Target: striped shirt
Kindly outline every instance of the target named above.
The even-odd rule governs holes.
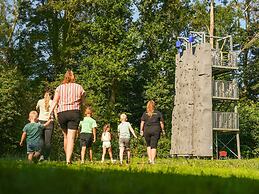
[[[59,97],[58,108],[57,112],[61,112],[71,110],[80,110],[81,99],[85,92],[82,86],[78,84],[74,83],[67,83],[61,85],[56,88],[55,95],[58,95]]]

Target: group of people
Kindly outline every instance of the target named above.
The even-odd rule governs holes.
[[[85,92],[82,86],[76,83],[74,73],[69,69],[65,74],[62,84],[56,88],[53,100],[50,99],[50,93],[46,92],[44,95],[44,99],[38,101],[36,108],[39,112],[39,117],[37,111],[31,111],[28,118],[29,122],[23,129],[20,145],[22,146],[26,138],[28,159],[29,161],[41,159],[40,160],[49,158],[51,146],[51,138],[54,127],[53,118],[56,116],[64,137],[64,148],[67,164],[72,164],[71,157],[73,152],[75,139],[80,131],[81,163],[84,163],[86,150],[87,148],[89,151],[89,158],[92,162],[92,145],[96,140],[96,133],[97,123],[92,117],[92,111],[91,107],[86,107],[84,111],[84,118],[80,122],[80,114],[81,106],[84,107],[85,97]],[[150,164],[154,164],[156,153],[157,144],[161,134],[165,134],[164,127],[164,121],[161,113],[155,109],[155,103],[151,99],[147,104],[146,110],[141,117],[140,134],[146,138],[148,161]],[[119,145],[120,150],[119,152],[120,162],[122,165],[124,151],[127,151],[127,163],[130,163],[130,131],[135,138],[137,137],[131,125],[127,120],[127,116],[123,112],[120,116],[121,123],[118,125]],[[107,149],[112,163],[114,161],[112,155],[110,125],[106,123],[103,128],[103,132],[101,137],[103,150],[102,159],[102,163],[104,160]]]

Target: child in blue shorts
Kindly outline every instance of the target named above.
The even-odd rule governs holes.
[[[42,124],[38,123],[38,113],[35,111],[31,111],[29,114],[29,118],[27,119],[31,122],[27,124],[24,126],[23,131],[20,142],[20,146],[23,146],[23,142],[24,142],[26,138],[27,148],[28,160],[31,161],[34,159],[38,159],[40,155],[42,145],[42,141],[41,137],[44,127],[48,125],[51,121],[52,120],[48,120],[45,124]]]

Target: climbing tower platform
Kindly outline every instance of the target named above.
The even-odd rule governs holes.
[[[237,54],[233,49],[232,36],[220,37],[213,37],[216,46],[213,49],[206,39],[212,38],[201,32],[191,32],[190,38],[180,37],[177,46],[179,52],[176,56],[175,89],[176,93],[174,99],[174,107],[172,115],[172,128],[171,147],[170,154],[173,156],[184,156],[211,157],[218,158],[220,149],[226,151],[238,158],[241,158],[240,152],[239,129],[239,121],[236,103],[239,99],[238,92],[238,86],[236,81],[233,77],[233,73],[238,69],[237,64]],[[232,136],[230,140],[226,139],[225,134]],[[233,140],[236,139],[235,146],[233,149]]]

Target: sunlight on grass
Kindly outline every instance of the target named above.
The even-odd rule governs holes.
[[[26,161],[18,160],[0,160],[0,180],[3,186],[0,189],[0,193],[26,193],[26,189],[41,186],[42,190],[36,194],[43,193],[80,193],[111,193],[115,194],[128,193],[170,193],[173,191],[176,193],[195,193],[199,194],[212,193],[257,193],[259,186],[259,159],[247,160],[231,160],[219,161],[187,159],[158,159],[155,165],[149,165],[146,158],[133,158],[131,165],[120,165],[117,163],[113,164],[108,161],[104,163],[97,161],[92,163],[88,162],[82,164],[78,161],[68,166],[63,162],[52,161],[35,164],[30,164]],[[46,188],[46,183],[53,186]]]

